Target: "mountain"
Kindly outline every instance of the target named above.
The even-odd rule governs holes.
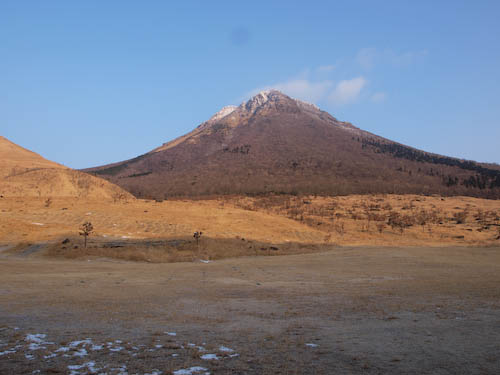
[[[38,197],[69,197],[114,199],[133,198],[130,194],[119,187],[105,180],[64,166],[48,160],[33,152],[19,146],[0,135],[0,195],[6,197],[12,196],[21,197],[31,196]]]
[[[264,91],[237,107],[226,107],[191,132],[138,157],[125,161],[86,170],[107,179],[139,197],[165,198],[171,196],[191,196],[211,194],[310,193],[327,194],[370,193],[432,193],[454,195],[460,194],[493,198],[500,198],[500,167],[431,154],[397,143],[362,130],[347,122],[340,121],[314,105],[291,98],[276,90]]]

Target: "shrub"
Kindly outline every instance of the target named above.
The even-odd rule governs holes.
[[[468,216],[468,212],[465,208],[464,210],[457,212],[456,211],[453,215],[453,218],[456,222],[458,224],[464,224]]]

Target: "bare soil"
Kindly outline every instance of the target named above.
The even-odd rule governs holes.
[[[205,262],[154,264],[101,259],[66,260],[2,255],[0,261],[0,374],[106,373],[169,373],[198,366],[204,369],[194,373],[235,374],[320,374],[347,373],[380,374],[499,374],[500,367],[500,248],[440,247],[340,247],[328,252],[277,257],[246,257]],[[215,354],[218,359],[201,359],[206,354]]]

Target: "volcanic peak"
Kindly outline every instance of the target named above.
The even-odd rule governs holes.
[[[208,121],[216,121],[221,119],[225,117],[233,112],[238,108],[237,106],[229,105],[230,106],[225,106],[219,111],[211,117]]]

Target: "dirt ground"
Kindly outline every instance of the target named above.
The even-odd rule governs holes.
[[[471,248],[467,247],[338,247],[327,252],[276,257],[246,257],[203,262],[153,264],[100,259],[58,260],[41,257],[0,256],[0,374],[106,373],[111,374],[342,374],[346,373],[387,374],[499,374],[500,368],[500,247]]]

